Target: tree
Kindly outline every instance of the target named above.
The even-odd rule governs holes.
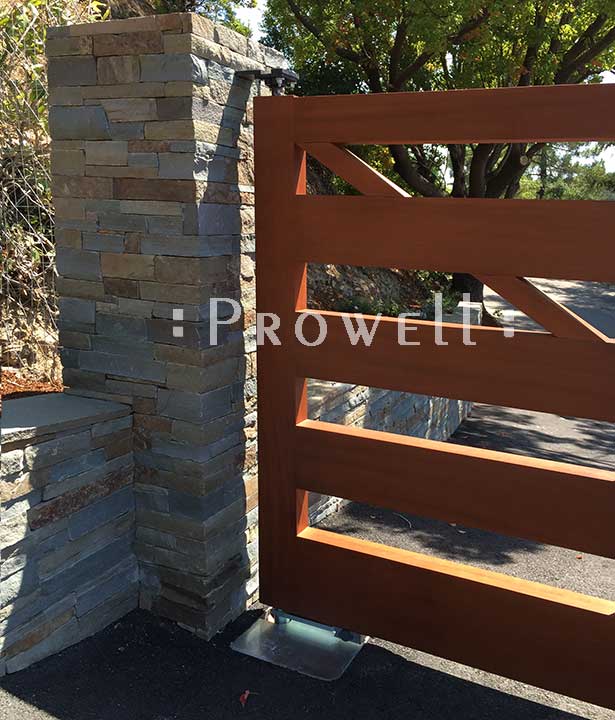
[[[585,145],[569,147],[561,144],[546,146],[542,149],[535,171],[532,167],[521,181],[521,187],[518,196],[524,198],[590,200],[615,200],[615,172],[607,172],[604,161],[600,157],[600,153],[603,148],[600,142]]]
[[[615,3],[611,0],[413,0],[339,0],[325,4],[315,0],[269,0],[264,21],[268,41],[288,54],[301,74],[305,69],[313,73],[302,89],[311,91],[321,82],[326,93],[336,86],[346,93],[350,82],[353,92],[366,93],[599,82],[601,73],[615,65]],[[513,198],[518,195],[525,172],[540,159],[544,143],[483,144],[451,144],[446,147],[390,145],[386,150],[385,170],[389,165],[396,180],[413,194],[429,197]],[[457,274],[454,282],[458,289],[471,292],[474,300],[482,300],[482,284],[470,276]]]

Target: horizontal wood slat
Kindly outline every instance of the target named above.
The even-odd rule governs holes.
[[[409,513],[609,557],[615,557],[615,534],[612,527],[615,514],[615,472],[533,458],[309,420],[305,420],[295,429],[295,481],[298,488]]]
[[[307,347],[295,340],[292,348],[279,348],[294,358],[297,376],[354,383],[376,387],[474,401],[613,422],[615,418],[615,342],[593,343],[554,337],[541,332],[519,332],[507,339],[499,328],[472,327],[471,337],[476,346],[463,345],[463,326],[444,323],[442,329],[445,346],[435,345],[434,323],[416,320],[399,321],[394,318],[381,318],[370,347],[351,345],[343,320],[344,313],[310,310],[312,314],[321,316],[327,327],[326,337],[320,346]],[[417,331],[405,330],[405,340],[420,343],[420,347],[398,345],[398,324],[404,329],[415,327]],[[309,341],[317,335],[316,320],[310,318],[304,322],[304,334]],[[371,328],[373,318],[366,317],[367,328]]]
[[[556,336],[583,340],[608,341],[608,337],[563,305],[554,300],[525,278],[521,277],[489,276],[482,276],[480,279],[493,290],[507,300],[518,309],[533,319],[546,330]]]
[[[300,533],[293,551],[297,572],[278,585],[275,599],[285,610],[325,623],[346,627],[542,687],[610,707],[615,707],[615,687],[612,681],[612,651],[615,644],[615,603],[452,562],[311,528]]]
[[[346,148],[338,146],[332,143],[305,143],[304,148],[307,152],[337,175],[348,182],[360,192],[365,195],[397,197],[409,197],[409,195],[394,183],[374,169]]]
[[[478,275],[525,276],[561,279],[615,282],[615,245],[609,228],[615,227],[615,202],[506,200],[441,198],[395,198],[351,196],[337,197],[307,195],[293,198],[295,217],[292,242],[287,251],[296,259],[310,262],[463,272]]]
[[[569,85],[520,88],[478,89],[437,92],[422,92],[296,98],[295,135],[297,143],[330,142],[348,144],[394,144],[551,141],[615,140],[615,85]]]

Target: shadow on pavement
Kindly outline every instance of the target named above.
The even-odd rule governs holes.
[[[379,645],[368,644],[341,679],[332,683],[317,681],[231,652],[228,643],[254,620],[260,611],[249,611],[226,631],[207,644],[184,630],[137,610],[103,632],[24,671],[0,680],[0,719],[5,720],[34,720],[53,717],[62,720],[219,720],[242,717],[282,720],[299,717],[320,720],[390,718],[411,718],[415,720],[493,720],[572,720],[579,717],[420,665]],[[251,691],[244,708],[239,699],[245,690]]]

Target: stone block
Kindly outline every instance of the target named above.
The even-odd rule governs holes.
[[[151,167],[158,168],[158,156],[156,152],[131,152],[128,156],[128,165],[138,167]]]
[[[46,40],[46,45],[45,50],[47,57],[81,55],[87,55],[92,53],[92,38],[87,36],[75,37],[55,38],[51,37]]]
[[[90,56],[70,56],[66,57],[50,57],[48,64],[48,83],[50,87],[59,86],[80,86],[95,85],[97,81],[96,62],[94,58]]]
[[[126,165],[128,158],[128,145],[127,141],[116,141],[103,141],[105,142],[90,141],[85,143],[85,160],[88,165],[102,165],[106,166],[113,165]]]
[[[60,265],[57,261],[57,250],[56,252],[56,262],[60,276],[56,278],[56,289],[60,295],[98,300],[103,300],[105,296],[105,289],[102,282],[97,282],[70,278],[62,275],[63,269],[66,270],[67,264]],[[71,260],[68,266],[72,268],[76,267],[75,261]],[[89,253],[89,254],[98,256],[98,253]],[[97,259],[97,266],[99,269],[99,260]],[[64,248],[58,248],[58,250],[64,250]],[[92,276],[93,280],[98,276]]]
[[[117,594],[125,592],[130,588],[134,588],[139,579],[139,571],[136,559],[129,559],[110,569],[104,576],[95,578],[95,581],[84,589],[77,592],[76,613],[78,618],[99,606]]]
[[[228,261],[224,258],[218,258],[204,259],[163,256],[155,258],[155,279],[165,283],[176,283],[192,285],[206,284],[226,280],[228,273]]]
[[[79,360],[81,368],[95,372],[104,372],[110,375],[124,377],[133,378],[137,380],[157,382],[164,382],[166,375],[165,365],[161,362],[151,361],[134,357],[118,356],[100,352],[81,352]]]
[[[137,122],[116,122],[110,123],[110,135],[113,139],[122,140],[139,140],[144,138],[144,130],[145,124],[142,120]]]
[[[22,472],[24,465],[24,451],[21,449],[16,449],[11,451],[4,450],[0,455],[0,470],[3,479],[11,476],[15,476]]]
[[[137,483],[135,485],[135,500],[136,508],[141,510],[168,513],[169,511],[168,489],[150,485],[144,485]]]
[[[60,247],[56,251],[56,263],[58,271],[60,275],[80,280],[98,280],[102,278],[99,253]],[[72,293],[66,292],[72,296]]]
[[[51,158],[51,170],[53,174],[68,176],[68,175],[83,176],[85,173],[85,160],[83,151],[79,150],[64,151],[59,150],[57,151],[52,151]]]
[[[165,284],[158,282],[142,282],[139,283],[140,291],[140,297],[143,299],[167,303],[198,305],[207,301],[211,295],[211,289],[197,286],[190,286],[175,284]]]
[[[200,156],[190,153],[161,153],[159,156],[159,175],[161,178],[178,179],[192,179],[207,173],[207,169],[210,161],[209,157],[201,155]]]
[[[83,233],[83,248],[87,250],[100,251],[111,253],[122,253],[124,249],[124,234],[116,234],[108,233]]]
[[[151,98],[114,98],[112,99],[102,99],[101,103],[106,112],[110,122],[123,122],[157,120],[157,109],[156,100]]]
[[[246,36],[232,30],[231,29],[221,25],[215,25],[214,37],[214,41],[242,55],[247,55],[247,40]]]
[[[146,224],[148,233],[154,235],[162,235],[166,236],[173,235],[181,235],[183,228],[183,222],[182,218],[171,216],[152,216],[147,218]]]
[[[121,200],[121,213],[131,213],[137,215],[155,215],[160,216],[164,215],[173,216],[182,216],[182,207],[179,203],[164,201],[136,200]]]
[[[188,119],[192,119],[192,112],[193,102],[192,97],[183,97],[172,97],[160,98],[156,101],[157,105],[157,117],[162,121]]]
[[[97,468],[101,468],[106,462],[106,457],[104,451],[100,450],[96,450],[88,453],[78,455],[70,459],[57,463],[47,469],[46,476],[47,484],[52,484],[59,483],[67,479],[81,474]]]
[[[140,32],[133,32],[129,34],[125,33],[116,35],[98,35],[93,37],[93,54],[97,56],[108,56],[135,55],[151,53],[163,53],[162,33],[159,31],[142,31]]]
[[[212,203],[201,203],[198,207],[198,234],[219,235],[240,234],[242,231],[242,224],[239,209],[231,205]]]
[[[229,387],[223,387],[203,394],[161,389],[158,396],[157,411],[160,415],[190,422],[200,422],[213,419],[229,413],[231,409],[231,392]]]
[[[231,254],[236,245],[237,238],[233,236],[204,237],[194,236],[163,236],[157,237],[153,235],[144,237],[141,241],[141,251],[146,254],[185,257],[212,257]]]
[[[155,385],[121,380],[114,380],[108,379],[106,382],[106,386],[109,392],[126,395],[150,398],[154,398],[157,393],[157,389]]]
[[[138,285],[137,281],[129,280],[122,278],[104,278],[104,289],[107,294],[118,297],[137,298],[138,296]]]
[[[213,40],[214,34],[214,25],[212,21],[202,15],[197,15],[194,13],[190,13],[182,15],[182,28],[184,33],[192,33]]]
[[[161,55],[144,55],[140,57],[141,73],[141,81],[146,82],[186,81],[201,84],[207,84],[207,65],[201,58],[188,54],[163,54]]]
[[[68,518],[69,531],[71,539],[76,540],[104,524],[133,511],[135,507],[133,486],[129,485],[120,489],[76,512]]]
[[[139,82],[140,78],[140,69],[138,57],[131,55],[118,55],[120,56],[102,57],[97,60],[98,80],[98,85],[114,85],[127,84]]]
[[[151,280],[155,278],[154,269],[154,257],[145,255],[136,255],[124,254],[120,256],[113,254],[101,253],[101,262],[102,272],[105,276],[141,280]]]
[[[177,140],[194,138],[195,134],[194,124],[192,120],[168,120],[170,121],[150,122],[147,123],[144,130],[145,136],[148,140],[160,140],[175,139]]]
[[[196,199],[196,182],[185,180],[150,179],[115,178],[114,183],[114,197],[121,199],[150,200],[158,200],[166,202],[190,202]]]
[[[198,141],[213,143],[221,146],[234,147],[237,141],[237,132],[230,128],[221,127],[217,124],[194,120],[194,126],[193,137]],[[173,138],[176,139],[183,139],[181,138]]]
[[[126,19],[116,19],[103,22],[75,24],[71,25],[67,28],[71,36],[86,35],[91,35],[120,34],[160,30],[156,16],[147,16],[145,17],[134,17]]]
[[[49,90],[49,106],[58,105],[83,105],[83,88],[79,86],[58,86]]]
[[[148,98],[165,97],[166,93],[166,88],[164,83],[147,83],[134,82],[118,84],[90,86],[82,88],[82,95],[88,105],[93,100],[107,98],[121,98],[144,97]],[[60,104],[69,104],[67,103],[57,103]]]
[[[89,177],[107,177],[114,178],[118,177],[139,178],[148,178],[157,177],[157,168],[151,167],[108,166],[99,165],[93,166],[86,165],[85,175]]]
[[[111,178],[78,177],[70,176],[54,175],[52,178],[52,192],[55,197],[84,198],[113,198],[113,182]]]
[[[100,631],[138,607],[139,597],[139,587],[136,583],[119,594],[113,596],[100,605],[96,607],[91,611],[79,618],[79,627],[80,639],[84,639]]]
[[[154,304],[152,301],[141,300],[121,297],[123,298],[119,298],[119,314],[143,318],[148,318],[152,317],[152,312]]]
[[[33,646],[6,660],[6,666],[7,672],[12,673],[23,669],[39,661],[72,645],[79,641],[78,622],[72,615],[72,610],[62,616],[62,625],[56,627],[43,638],[38,640]],[[49,623],[46,629],[53,627],[53,623]]]
[[[59,320],[64,325],[70,326],[74,329],[78,329],[77,325],[84,327],[85,331],[94,326],[95,320],[95,303],[91,300],[64,297],[60,297],[58,301],[60,315]]]
[[[25,461],[28,468],[34,470],[53,465],[82,451],[89,449],[90,443],[90,436],[88,431],[84,431],[66,436],[63,435],[48,441],[28,446],[25,451]]]
[[[78,511],[128,485],[132,479],[132,470],[123,469],[112,473],[103,480],[99,480],[64,494],[39,506],[28,511],[28,520],[32,531],[52,524],[65,518],[70,518],[71,522]],[[95,451],[97,456],[104,455],[104,451]]]
[[[89,333],[70,330],[60,328],[59,333],[59,342],[61,346],[70,348],[87,350],[91,349],[91,341]]]
[[[98,312],[96,320],[96,326],[97,334],[119,343],[124,342],[128,342],[132,344],[142,343],[147,340],[147,331],[145,319],[137,317],[124,317],[120,315]],[[99,342],[94,342],[95,348],[100,348]],[[139,348],[135,347],[134,352],[138,352]]]
[[[50,594],[57,592],[62,589],[66,592],[73,592],[96,576],[103,573],[127,557],[130,551],[130,544],[132,537],[132,533],[120,537],[91,554],[79,559],[72,565],[46,579],[42,584],[43,593]]]
[[[141,232],[145,232],[146,228],[146,219],[140,215],[134,214],[130,214],[123,212],[117,213],[110,213],[101,215],[99,223],[101,230],[108,231]]]
[[[107,117],[102,107],[72,107],[56,106],[49,109],[49,120],[50,134],[54,140],[69,140],[78,138],[86,140],[110,139],[110,129]]]

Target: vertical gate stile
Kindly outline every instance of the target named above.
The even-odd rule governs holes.
[[[278,314],[281,328],[277,331],[281,344],[276,346],[267,341],[258,347],[259,471],[259,537],[260,595],[262,602],[283,607],[283,590],[291,583],[294,570],[293,551],[297,531],[307,524],[307,492],[295,496],[292,445],[295,424],[307,417],[306,379],[297,377],[288,351],[293,341],[294,315],[297,307],[305,307],[307,294],[306,263],[298,262],[291,257],[294,229],[292,196],[305,193],[305,152],[295,145],[293,134],[294,96],[259,98],[255,99],[255,190],[257,201],[256,218],[257,248],[256,252],[257,312]]]

